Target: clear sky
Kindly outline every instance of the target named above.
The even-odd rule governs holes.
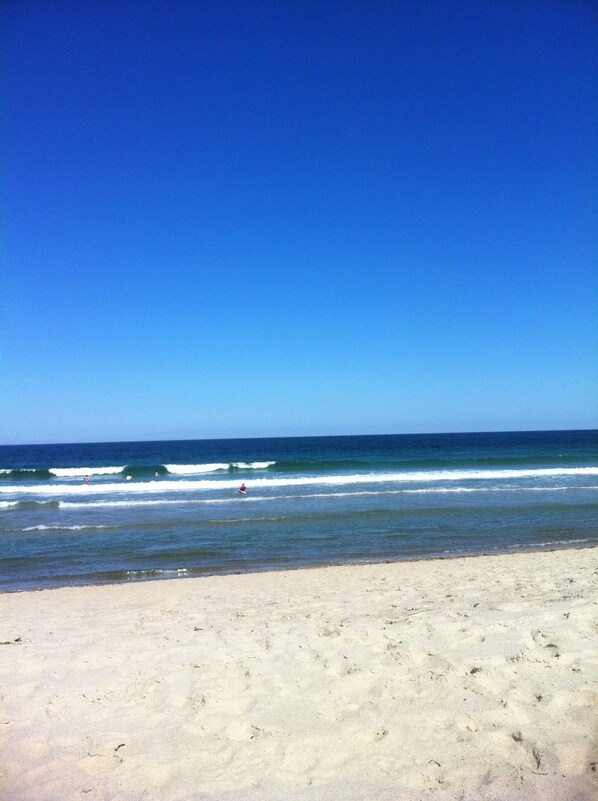
[[[598,427],[598,371],[597,94],[598,6],[590,0],[463,2],[347,0],[9,0],[2,5],[0,324],[0,443],[20,443],[354,433],[391,433]]]

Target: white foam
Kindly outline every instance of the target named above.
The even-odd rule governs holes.
[[[232,464],[232,466],[241,469],[246,469],[261,470],[265,469],[277,463],[274,461],[267,461],[263,462],[237,462]]]
[[[123,507],[144,506],[175,505],[183,503],[206,503],[206,500],[170,500],[166,499],[154,500],[146,500],[136,499],[128,501],[101,501],[79,502],[60,501],[59,505],[61,509],[83,509],[103,507]]]
[[[230,464],[226,463],[209,463],[207,464],[194,464],[188,465],[166,464],[165,466],[169,473],[176,475],[189,475],[216,472],[222,470],[228,470]]]
[[[190,575],[190,570],[187,568],[175,568],[169,569],[151,568],[147,570],[140,569],[136,570],[126,570],[126,576],[134,578],[140,576],[155,576],[159,575],[170,576],[168,575],[177,576],[181,576]]]
[[[35,473],[37,469],[35,468],[4,468],[0,470],[0,474],[9,474],[15,471],[22,473]]]
[[[99,529],[108,528],[108,526],[102,525],[87,526],[77,525],[66,526],[54,525],[37,525],[20,529],[24,532],[52,530],[78,531],[88,529]]]
[[[264,489],[277,487],[322,486],[347,486],[355,484],[422,483],[452,482],[461,481],[516,480],[524,478],[550,478],[562,476],[583,476],[598,475],[598,467],[513,470],[425,471],[394,473],[381,473],[292,477],[256,478],[251,481],[250,489]],[[224,479],[172,480],[164,479],[153,481],[63,485],[48,484],[32,486],[12,485],[0,488],[0,494],[19,494],[53,496],[59,495],[123,493],[161,494],[169,492],[236,490],[239,479]]]
[[[254,462],[213,463],[197,464],[169,464],[165,465],[168,472],[174,475],[197,475],[222,471],[228,471],[231,467],[244,470],[264,470],[276,463],[272,461],[256,461]],[[54,467],[48,468],[52,474],[58,478],[76,478],[85,476],[114,475],[123,473],[125,466],[106,466],[104,467]],[[0,474],[8,474],[12,472],[11,468],[0,469]],[[35,468],[23,468],[22,472],[35,472]]]
[[[187,465],[171,464],[164,465],[169,472],[174,475],[195,475],[223,471],[227,471],[232,467],[239,469],[256,470],[266,469],[276,463],[272,461],[267,461],[263,462],[250,462],[218,463],[194,464]]]
[[[558,545],[567,545],[580,544],[594,542],[594,539],[590,538],[558,540],[538,543],[516,543],[508,546],[509,549],[516,549],[529,548],[531,544],[534,547],[548,547]]]
[[[55,476],[60,478],[65,477],[82,477],[86,475],[108,475],[121,473],[125,467],[110,466],[108,467],[92,467],[50,468],[50,470]]]
[[[152,500],[138,498],[127,500],[105,500],[81,502],[71,501],[59,501],[60,509],[86,509],[102,507],[146,507],[173,505],[191,505],[195,504],[210,505],[237,503],[273,502],[283,500],[295,500],[341,498],[361,496],[407,495],[430,494],[487,493],[520,492],[542,492],[588,490],[598,491],[598,486],[585,486],[583,487],[566,487],[544,488],[527,487],[513,488],[452,488],[383,490],[379,491],[367,490],[351,492],[331,492],[311,493],[299,495],[252,495],[239,498],[235,495],[225,498],[205,498],[201,499],[182,497],[175,499],[156,499]],[[17,502],[4,502],[0,507],[14,506]]]

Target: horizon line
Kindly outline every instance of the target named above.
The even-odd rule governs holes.
[[[25,447],[87,445],[113,445],[124,444],[192,442],[237,441],[295,439],[315,439],[361,437],[405,437],[470,435],[505,434],[551,433],[570,432],[596,432],[598,428],[553,428],[541,429],[508,429],[408,432],[397,433],[323,434],[249,436],[245,437],[196,437],[177,439],[151,439],[87,441],[53,442],[23,443],[1,443],[0,448]]]

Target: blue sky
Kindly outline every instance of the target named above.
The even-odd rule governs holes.
[[[598,11],[592,2],[348,2],[261,2],[22,1],[4,4],[2,17],[1,248],[0,443],[19,443],[353,433],[385,433],[597,427],[598,421],[597,51]]]

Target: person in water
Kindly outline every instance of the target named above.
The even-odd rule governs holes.
[[[239,488],[239,492],[245,494],[247,490],[245,482],[243,482]]]

